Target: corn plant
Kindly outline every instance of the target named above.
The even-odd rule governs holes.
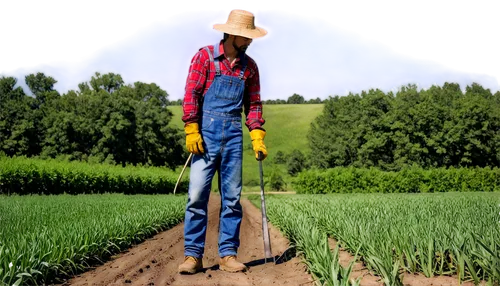
[[[162,195],[150,196],[142,195],[128,196],[121,194],[104,194],[106,195],[10,196],[0,196],[0,284],[15,285],[34,285],[54,282],[83,271],[97,262],[102,262],[112,255],[129,247],[160,231],[177,224],[183,219],[185,196]]]

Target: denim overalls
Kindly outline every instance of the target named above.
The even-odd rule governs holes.
[[[242,188],[242,159],[243,145],[241,116],[245,83],[244,73],[246,68],[246,57],[243,53],[239,56],[242,67],[239,76],[222,75],[220,71],[219,52],[219,44],[215,44],[213,54],[206,48],[210,56],[210,64],[214,63],[216,74],[214,80],[204,96],[204,100],[200,125],[205,153],[201,155],[193,155],[190,172],[189,195],[185,215],[185,226],[184,230],[185,246],[184,255],[202,258],[204,251],[207,223],[207,208],[213,176],[218,169],[221,181],[220,190],[222,199],[219,232],[219,256],[236,255],[240,242],[239,238],[242,210],[240,203],[240,196]]]

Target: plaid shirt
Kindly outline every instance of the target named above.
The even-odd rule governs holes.
[[[211,86],[215,76],[215,67],[210,61],[209,55],[203,47],[196,53],[191,62],[187,79],[183,104],[183,115],[182,120],[186,123],[199,122],[203,97]],[[244,74],[245,82],[245,86],[243,102],[246,119],[246,125],[251,132],[254,129],[261,129],[265,121],[262,117],[262,103],[260,99],[260,84],[258,67],[254,60],[247,56],[247,67]],[[220,53],[220,64],[221,74],[238,76],[242,67],[239,63],[239,58],[237,58],[233,67],[229,61],[225,56],[222,42],[218,46]],[[213,54],[214,46],[207,46]]]

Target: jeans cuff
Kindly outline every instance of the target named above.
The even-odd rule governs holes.
[[[191,252],[185,251],[184,254],[185,258],[187,256],[191,256],[196,258],[200,258],[200,260],[203,256],[202,254]]]
[[[225,250],[221,252],[219,252],[219,257],[222,257],[220,258],[227,256],[233,255],[236,256],[237,254],[238,253],[234,250]]]

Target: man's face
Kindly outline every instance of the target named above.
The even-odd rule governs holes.
[[[234,36],[233,43],[233,48],[239,52],[246,52],[247,49],[250,44],[251,44],[252,40],[251,38],[248,38],[240,36]]]

